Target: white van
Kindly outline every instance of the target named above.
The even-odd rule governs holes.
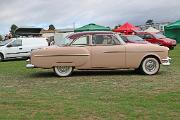
[[[14,38],[12,39],[0,42],[0,61],[4,60],[2,59],[18,58],[29,57],[32,50],[48,46],[48,42],[47,42],[46,38]]]

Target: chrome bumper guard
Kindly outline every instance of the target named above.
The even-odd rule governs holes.
[[[34,68],[34,65],[32,64],[30,64],[30,59],[26,60],[27,63],[26,68]]]
[[[167,57],[166,59],[162,59],[162,65],[167,66],[171,65],[170,64],[171,58]]]

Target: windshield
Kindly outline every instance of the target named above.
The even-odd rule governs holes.
[[[145,41],[143,39],[138,36],[134,35],[130,36],[126,36],[126,38],[130,41]]]
[[[6,40],[4,41],[0,41],[0,46],[4,46],[10,42],[12,40]]]
[[[155,33],[157,34],[153,34],[155,38],[160,39],[167,38],[165,36],[159,33]]]

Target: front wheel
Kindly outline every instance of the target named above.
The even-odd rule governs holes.
[[[143,74],[149,75],[153,75],[157,73],[158,72],[160,68],[160,64],[156,58],[152,58],[151,57],[144,59],[140,67],[140,71],[141,70]]]
[[[70,76],[73,71],[73,67],[67,66],[56,66],[55,68],[54,66],[54,71],[57,75],[61,77],[65,77]]]

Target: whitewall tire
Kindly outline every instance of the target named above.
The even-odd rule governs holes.
[[[140,67],[141,67],[141,70],[143,74],[149,75],[153,75],[157,73],[158,73],[158,72],[160,68],[160,64],[157,59],[152,57],[147,57],[149,58],[144,59]]]
[[[56,66],[55,68],[54,66],[54,71],[58,76],[62,77],[66,77],[71,75],[73,71],[73,67],[69,66]]]

